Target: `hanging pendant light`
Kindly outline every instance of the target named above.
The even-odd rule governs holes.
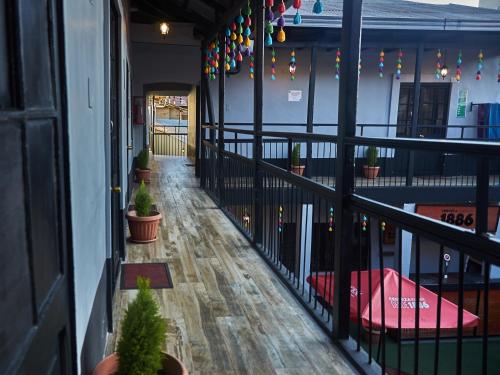
[[[166,36],[169,32],[169,26],[166,22],[162,22],[160,25],[160,31],[162,35]]]
[[[447,65],[443,65],[441,69],[440,74],[443,80],[447,77],[448,73],[448,69]]]

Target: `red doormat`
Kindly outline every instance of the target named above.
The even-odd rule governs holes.
[[[173,284],[167,263],[130,263],[126,264],[122,264],[121,271],[121,290],[132,289],[137,289],[137,278],[141,276],[149,279],[151,288],[155,289],[172,288]]]

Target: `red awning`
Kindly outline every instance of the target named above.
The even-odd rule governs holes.
[[[384,268],[384,289],[385,323],[386,329],[398,329],[398,308],[401,303],[401,328],[409,330],[415,329],[416,285],[412,280],[402,276],[402,285],[401,300],[399,300],[399,274],[391,268]],[[370,309],[368,287],[369,289],[369,271],[360,271],[361,286],[358,290],[358,272],[354,271],[351,275],[350,312],[351,319],[355,321],[358,315],[358,292],[360,295],[361,317],[364,328],[369,327],[369,319]],[[437,323],[437,315],[438,295],[424,287],[420,287],[419,306],[420,306],[419,319],[420,329],[426,329],[435,330]],[[382,324],[380,270],[371,270],[371,283],[372,329],[380,329]],[[333,273],[321,274],[308,276],[307,280],[316,290],[319,296],[323,297],[328,304],[333,305]],[[446,299],[441,297],[441,316],[440,329],[456,329],[458,324],[458,306]],[[474,327],[478,325],[479,317],[463,309],[463,327]]]

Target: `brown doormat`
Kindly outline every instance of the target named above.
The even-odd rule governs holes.
[[[137,278],[141,276],[150,280],[150,286],[154,289],[173,288],[173,284],[167,263],[130,263],[126,264],[122,264],[121,271],[121,290],[132,289],[137,289]]]

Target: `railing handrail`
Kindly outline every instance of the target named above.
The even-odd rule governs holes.
[[[417,129],[422,128],[426,128],[445,129],[449,128],[454,129],[479,129],[496,128],[500,128],[500,124],[496,125],[471,125],[467,124],[463,125],[456,124],[444,125],[417,124]],[[378,127],[385,128],[389,127],[391,128],[404,127],[411,128],[412,124],[391,124],[361,123],[356,125],[361,128],[366,127]],[[285,126],[298,127],[300,126],[305,127],[308,125],[305,123],[264,123],[263,126]],[[245,122],[225,122],[225,125],[248,126],[253,126],[253,123]],[[338,127],[338,124],[334,123],[316,123],[312,125],[315,127]]]

